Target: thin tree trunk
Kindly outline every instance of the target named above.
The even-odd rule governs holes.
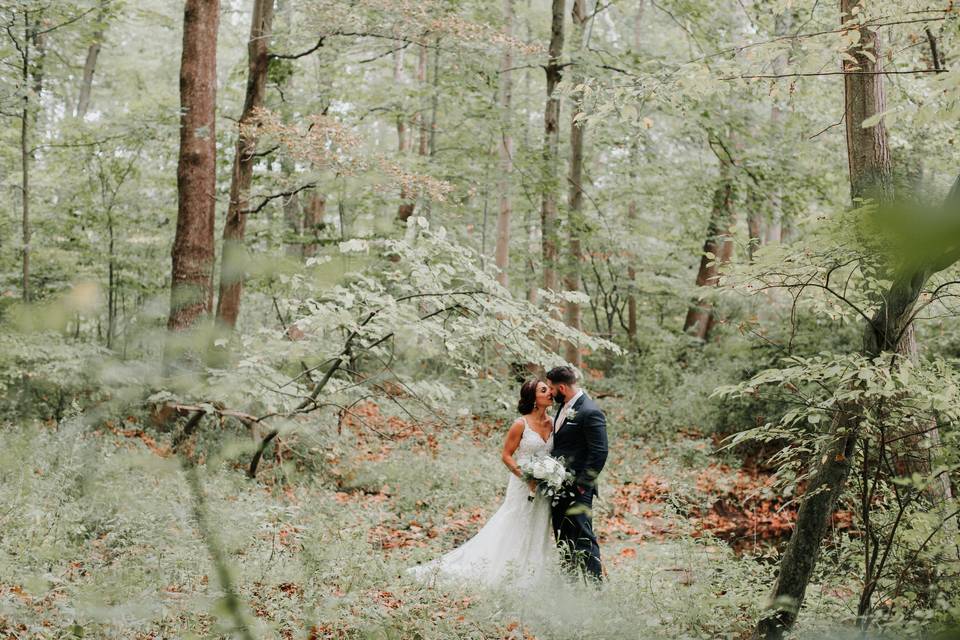
[[[406,114],[400,112],[396,117],[396,126],[398,142],[398,155],[402,157],[406,154],[410,143],[407,135]],[[401,202],[398,206],[397,217],[401,222],[406,223],[414,211],[415,203],[407,191],[405,186],[401,184],[400,197]],[[394,66],[393,79],[398,92],[402,88],[404,81],[403,74],[404,50],[400,49],[394,53]]]
[[[315,190],[311,195],[307,205],[304,210],[304,222],[303,227],[307,240],[303,246],[303,253],[304,257],[310,257],[315,256],[319,249],[319,233],[325,226],[324,218],[325,214],[326,196]]]
[[[646,0],[638,0],[633,21],[633,43],[634,53],[638,54],[640,50],[642,41],[643,18],[646,6]]]
[[[32,156],[30,148],[30,127],[32,120],[29,92],[25,90],[22,98],[20,140],[21,170],[21,190],[22,254],[22,295],[25,302],[31,301],[30,274],[31,231],[30,208],[30,167]],[[31,45],[34,40],[34,27],[31,21],[31,11],[24,11],[24,40],[20,49],[22,69],[22,83],[25,88],[30,80],[32,59],[31,54]]]
[[[756,251],[763,243],[765,235],[763,228],[762,194],[757,193],[754,186],[750,191],[747,202],[748,212],[747,211],[748,244],[747,248],[748,258],[750,262],[754,262],[754,256]]]
[[[499,210],[497,224],[495,263],[498,270],[497,278],[499,283],[506,288],[509,284],[510,228],[512,210],[510,195],[513,149],[511,106],[512,94],[512,77],[510,69],[513,65],[512,49],[507,43],[504,48],[501,64],[500,82],[501,136],[499,151],[500,169],[497,182],[497,188],[499,195]],[[505,37],[509,40],[513,36],[514,0],[503,0],[503,8],[505,24]]]
[[[248,44],[248,74],[243,111],[240,120],[232,173],[228,211],[223,233],[223,251],[220,287],[217,309],[217,320],[227,327],[234,327],[239,313],[243,282],[244,269],[248,258],[244,246],[249,194],[252,178],[257,142],[257,134],[248,127],[256,109],[263,106],[269,60],[269,44],[274,11],[274,0],[254,0],[250,36]]]
[[[417,81],[423,96],[421,100],[420,109],[417,115],[417,123],[419,131],[418,155],[425,156],[429,155],[429,125],[427,120],[428,102],[426,98],[427,88],[428,49],[425,45],[419,45],[418,52]]]
[[[557,266],[558,240],[557,228],[558,218],[557,191],[558,190],[557,165],[559,157],[559,135],[560,99],[554,90],[562,78],[562,67],[560,61],[563,49],[565,0],[553,0],[552,7],[551,37],[548,50],[548,60],[545,67],[547,99],[544,116],[544,126],[545,130],[543,160],[544,171],[541,216],[541,232],[544,290],[555,292],[558,288]]]
[[[31,301],[30,278],[30,248],[31,236],[29,204],[30,200],[30,185],[29,180],[30,162],[29,139],[29,100],[25,95],[23,99],[23,106],[21,114],[21,129],[20,133],[21,161],[22,245],[22,280],[23,300],[27,302]]]
[[[570,158],[568,202],[568,252],[564,284],[566,291],[579,292],[583,289],[581,270],[583,257],[581,235],[584,229],[583,212],[583,165],[585,130],[586,121],[582,121],[582,92],[574,92],[572,97],[574,103],[570,121]],[[572,11],[574,49],[574,61],[572,83],[574,87],[583,81],[583,73],[578,65],[585,45],[585,29],[588,16],[586,0],[574,0]],[[582,330],[582,311],[579,302],[567,301],[565,309],[565,321],[568,326],[578,331]],[[578,368],[582,367],[582,355],[578,345],[567,341],[565,358],[569,363]]]
[[[436,154],[437,127],[439,100],[440,47],[438,40],[434,49],[434,58],[432,68],[432,88],[430,96],[430,111],[429,130],[428,155],[432,157]]]
[[[630,263],[628,267],[628,285],[630,289],[627,299],[627,334],[631,342],[635,342],[637,334],[637,308],[635,291],[637,275],[635,265],[636,256],[630,256]],[[634,15],[632,34],[633,38],[633,54],[639,56],[642,44],[643,18],[646,4],[645,0],[639,0]],[[631,189],[635,190],[639,187],[636,183],[636,167],[639,161],[638,143],[635,138],[631,145],[630,176],[630,183]],[[634,194],[628,205],[628,219],[631,225],[636,222],[638,210],[638,203]]]
[[[82,119],[88,111],[96,65],[101,48],[101,43],[104,35],[107,3],[103,2],[101,6],[98,17],[98,26],[93,35],[92,41],[89,45],[85,61],[78,99],[74,115]]]
[[[763,244],[777,244],[783,241],[783,223],[784,219],[782,187],[778,181],[771,194],[771,212],[763,232]],[[770,120],[771,128],[779,143],[783,140],[783,113],[779,100],[775,97],[771,107]],[[789,34],[793,24],[793,12],[789,12],[775,18],[775,35],[779,37]],[[773,74],[783,74],[788,63],[788,55],[784,53],[776,57],[773,62]],[[786,167],[788,171],[792,160],[786,157]],[[782,148],[782,144],[777,144],[778,148]]]
[[[219,19],[219,0],[185,0],[184,27],[180,75],[181,112],[179,153],[177,174],[178,194],[178,217],[172,252],[171,302],[168,329],[177,331],[189,328],[212,310],[212,276],[214,257],[214,229],[216,173],[215,115],[216,99],[216,54]]]
[[[733,249],[732,230],[735,223],[734,201],[735,195],[729,160],[722,158],[720,166],[720,176],[718,185],[714,193],[714,199],[705,242],[696,280],[697,287],[714,287],[718,284],[720,266],[729,262]],[[714,323],[713,305],[702,299],[690,307],[684,322],[684,332],[705,341],[708,337]]]
[[[281,201],[284,223],[287,238],[293,236],[294,240],[285,242],[285,255],[292,257],[302,257],[303,251],[302,237],[303,233],[302,227],[304,215],[301,204],[301,198],[299,193],[295,193]],[[274,9],[276,18],[282,20],[281,28],[276,30],[277,34],[290,34],[293,30],[295,11],[293,4],[287,0],[276,0]],[[291,181],[296,170],[295,163],[288,153],[281,152],[280,165],[281,174],[285,181]],[[284,94],[292,85],[295,78],[293,67],[289,73],[285,74],[278,90]],[[281,111],[285,117],[293,117],[288,102],[284,102],[281,107]],[[275,43],[278,48],[290,43]]]
[[[116,328],[117,307],[116,302],[117,297],[116,290],[115,263],[115,248],[114,223],[111,203],[107,211],[108,241],[108,314],[106,342],[107,349],[111,349],[113,345],[113,339]]]
[[[630,263],[627,274],[630,291],[627,298],[627,331],[628,337],[631,341],[635,341],[637,336],[637,308],[635,291],[637,273],[634,264],[637,256],[630,256]],[[636,220],[638,207],[635,199],[632,199],[628,206],[628,220],[633,224]]]
[[[527,300],[532,304],[537,304],[538,298],[539,281],[538,272],[535,256],[541,251],[541,246],[536,211],[531,207],[525,207],[524,217],[527,242],[526,278],[527,282]],[[530,148],[530,111],[528,107],[524,107],[523,132],[523,146],[526,153]],[[524,71],[524,105],[528,104],[531,93],[532,71],[527,67]],[[526,41],[531,42],[533,38],[531,21],[529,17],[532,0],[527,0],[527,10],[524,16],[525,33]]]

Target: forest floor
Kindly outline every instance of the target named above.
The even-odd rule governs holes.
[[[200,463],[209,540],[224,552],[255,638],[418,638],[745,637],[763,604],[773,570],[770,543],[787,534],[794,511],[782,508],[767,475],[717,457],[714,441],[691,431],[657,442],[619,433],[611,420],[611,456],[603,477],[594,517],[608,576],[601,594],[572,586],[561,592],[528,594],[424,586],[408,578],[403,569],[452,549],[475,533],[499,504],[507,479],[498,454],[505,423],[461,417],[456,424],[415,424],[369,403],[309,448],[281,441],[253,483],[242,474],[250,442],[237,437],[207,458],[199,446],[189,453]],[[204,540],[198,534],[189,485],[183,468],[156,434],[131,419],[94,432],[76,425],[3,430],[0,561],[0,638],[104,637],[115,638],[229,637],[232,623]],[[809,618],[837,622],[850,594],[813,587],[808,598]]]

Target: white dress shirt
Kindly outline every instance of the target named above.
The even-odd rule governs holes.
[[[576,402],[585,392],[580,388],[577,393],[563,406],[557,417],[554,427],[555,427],[554,432],[558,431],[563,425],[569,411]]]

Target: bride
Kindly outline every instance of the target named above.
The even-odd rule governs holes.
[[[502,505],[477,534],[458,548],[431,562],[409,569],[417,578],[429,580],[438,577],[467,579],[490,586],[501,585],[511,582],[525,584],[541,581],[552,573],[558,560],[558,554],[551,528],[551,500],[538,492],[530,499],[536,488],[534,482],[524,482],[519,465],[533,456],[549,455],[553,446],[553,424],[546,412],[553,400],[548,385],[539,380],[529,380],[521,386],[518,412],[522,415],[509,428],[500,458],[511,473]]]

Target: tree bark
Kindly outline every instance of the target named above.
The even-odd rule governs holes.
[[[734,203],[735,193],[729,160],[723,157],[720,164],[720,176],[718,185],[714,193],[714,199],[705,242],[696,280],[697,287],[714,287],[718,284],[720,266],[729,262],[732,255],[733,246],[732,231],[735,221]],[[714,317],[712,305],[701,299],[691,306],[685,318],[684,327],[685,332],[701,340],[707,340],[714,323]]]
[[[428,104],[426,97],[428,84],[427,83],[428,50],[425,45],[419,45],[418,53],[417,79],[422,95],[419,113],[417,115],[417,121],[419,133],[418,155],[425,156],[429,155],[429,126],[427,118]]]
[[[304,215],[300,193],[294,193],[288,197],[282,199],[281,204],[286,240],[284,244],[285,254],[290,257],[302,257],[303,253],[302,237],[303,233],[302,227]],[[276,0],[274,8],[275,20],[281,20],[280,29],[275,30],[275,35],[292,33],[295,20],[295,9],[292,2],[288,0]],[[280,170],[285,182],[291,181],[296,170],[295,163],[289,153],[281,152],[280,163]],[[284,74],[278,89],[284,95],[294,82],[296,67],[291,67],[288,73]],[[293,111],[289,102],[283,102],[280,108],[281,113],[286,117],[293,117]],[[284,46],[289,46],[290,43],[277,43],[274,37],[273,42],[277,48]]]
[[[238,318],[242,291],[244,270],[248,257],[244,248],[245,231],[249,205],[249,192],[251,186],[257,141],[257,134],[248,127],[255,110],[263,106],[269,62],[269,44],[274,11],[274,0],[254,0],[250,36],[248,43],[248,75],[244,105],[240,119],[234,159],[227,216],[223,233],[223,249],[220,287],[217,309],[217,320],[225,326],[233,328]]]
[[[216,173],[215,116],[216,96],[216,55],[219,20],[219,0],[186,0],[180,76],[181,115],[180,128],[180,143],[177,174],[178,198],[178,217],[172,252],[171,302],[168,329],[178,331],[189,328],[210,312],[212,305],[212,274],[214,258],[214,228]]]
[[[779,179],[771,194],[771,210],[769,218],[764,226],[762,244],[776,244],[782,242],[783,200],[782,188]],[[774,98],[770,114],[770,122],[773,133],[778,142],[782,140],[782,125],[783,113],[778,99]],[[775,21],[775,36],[782,36],[788,33],[792,24],[791,14],[778,17]],[[773,74],[780,74],[784,72],[788,61],[786,54],[781,54],[773,60]]]
[[[541,247],[539,223],[537,212],[531,207],[524,207],[524,220],[527,245],[526,274],[526,293],[527,301],[532,304],[537,304],[539,296],[539,281],[540,277],[536,257],[541,251]],[[525,106],[523,122],[523,147],[526,153],[530,148],[531,119],[529,107]],[[528,100],[531,96],[532,71],[529,67],[523,70],[524,86],[524,105],[530,104]],[[524,14],[525,39],[529,42],[533,42],[532,24],[529,16],[532,0],[527,0],[527,9]]]
[[[93,34],[92,41],[89,45],[85,61],[79,94],[74,116],[81,119],[85,116],[88,110],[92,89],[92,85],[105,28],[107,2],[102,2],[98,17],[98,25]]]
[[[436,154],[437,128],[439,101],[440,90],[439,90],[440,60],[440,48],[438,39],[435,44],[432,71],[432,88],[430,94],[430,113],[429,126],[428,155],[432,157]],[[426,204],[429,208],[429,199]]]
[[[637,275],[635,265],[636,256],[630,256],[630,264],[628,268],[628,283],[630,290],[627,299],[627,334],[631,342],[635,342],[637,334],[637,309],[635,289]],[[632,33],[633,41],[633,54],[639,57],[642,43],[643,16],[646,4],[645,0],[639,0],[634,16]],[[638,144],[635,138],[631,146],[630,176],[632,189],[637,190],[636,177],[636,167],[639,161]],[[637,217],[638,205],[635,195],[630,201],[628,207],[628,219],[633,225]]]
[[[631,255],[627,276],[630,289],[627,299],[627,331],[628,337],[633,343],[636,339],[637,335],[637,308],[635,290],[637,273],[634,264],[637,256]],[[636,222],[638,206],[635,198],[632,198],[628,206],[628,219],[632,225]],[[631,182],[636,183],[633,179]]]
[[[21,121],[20,136],[21,184],[22,265],[22,283],[23,299],[26,303],[32,300],[30,276],[31,239],[32,235],[30,211],[30,169],[34,157],[30,145],[31,128],[36,128],[39,115],[39,107],[43,86],[43,66],[45,54],[45,35],[38,32],[43,17],[41,12],[27,10],[23,12],[24,28],[24,38],[22,44],[17,48],[20,55],[23,93],[20,117]],[[30,91],[26,89],[31,85],[32,93],[36,98],[37,106],[31,107]]]
[[[892,199],[891,165],[886,125],[882,118],[875,126],[865,128],[861,124],[869,118],[886,110],[884,75],[878,72],[881,68],[881,51],[879,34],[871,29],[859,28],[861,40],[859,44],[848,51],[852,59],[843,59],[845,107],[844,115],[847,145],[849,177],[852,201],[872,197],[883,203]],[[859,0],[840,0],[842,24],[856,19],[850,11],[859,4]]]
[[[396,117],[396,127],[398,142],[398,155],[402,157],[406,154],[410,143],[407,136],[406,113],[398,113]],[[400,198],[401,202],[398,206],[397,215],[398,220],[405,223],[414,212],[415,203],[403,184],[400,191]],[[394,65],[393,80],[399,92],[404,84],[403,76],[404,50],[400,49],[394,53]]]
[[[511,106],[512,96],[512,78],[510,69],[513,65],[512,49],[509,44],[505,44],[501,62],[500,82],[501,136],[499,147],[500,169],[497,182],[497,188],[499,195],[499,210],[497,224],[495,263],[498,270],[497,280],[504,287],[509,287],[510,227],[512,210],[510,195],[513,149]],[[507,39],[513,38],[514,0],[503,0],[503,7],[505,26],[504,31]]]
[[[763,217],[761,199],[761,194],[757,193],[751,188],[748,200],[747,227],[748,227],[748,245],[747,249],[749,262],[753,262],[755,252],[763,243],[765,236],[763,229]]]
[[[574,103],[570,121],[570,157],[568,201],[568,251],[564,281],[564,288],[570,292],[579,292],[583,289],[581,270],[583,257],[581,236],[585,228],[583,217],[583,163],[586,122],[581,120],[583,93],[575,91],[572,97]],[[586,0],[574,0],[572,12],[574,52],[572,85],[575,86],[582,82],[583,76],[580,57],[585,45],[585,29],[588,18]],[[582,330],[582,311],[579,303],[567,301],[565,311],[565,319],[568,326],[578,331]],[[567,341],[565,359],[572,365],[578,368],[582,367],[582,355],[578,345]]]
[[[24,302],[29,302],[31,298],[30,281],[30,248],[31,234],[29,205],[30,201],[30,128],[30,104],[28,91],[24,91],[22,101],[20,139],[21,171],[21,201],[22,209],[21,213],[22,233],[22,295]],[[30,52],[30,43],[31,37],[27,11],[24,15],[25,27],[25,35],[21,58],[22,68],[22,80],[25,86],[29,78]]]
[[[326,196],[314,190],[304,210],[304,222],[303,226],[304,232],[308,239],[303,246],[303,253],[304,257],[310,257],[315,256],[319,249],[320,244],[318,243],[319,233],[325,226],[324,218],[325,214]]]
[[[547,100],[544,115],[544,138],[543,165],[544,169],[541,214],[541,234],[544,290],[555,292],[558,288],[557,266],[558,238],[557,230],[558,216],[557,193],[558,186],[557,166],[559,151],[559,134],[560,98],[554,92],[562,77],[562,67],[560,61],[563,49],[565,0],[552,0],[551,38],[548,49],[548,60],[545,67]]]

